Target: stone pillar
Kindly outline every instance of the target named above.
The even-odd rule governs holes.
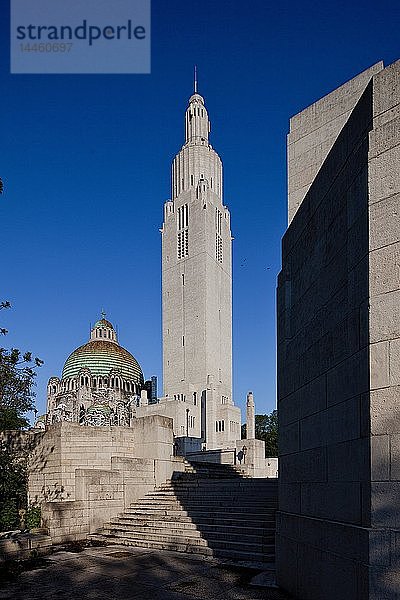
[[[148,404],[148,397],[147,390],[143,389],[141,390],[140,401],[140,406],[147,406]]]
[[[250,390],[247,395],[246,412],[246,439],[255,439],[255,406],[254,401],[253,394]]]

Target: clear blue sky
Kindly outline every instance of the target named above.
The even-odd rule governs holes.
[[[87,340],[89,328],[104,307],[110,320],[120,328],[120,342],[138,358],[146,377],[161,374],[160,237],[163,202],[169,197],[171,160],[182,144],[184,111],[192,89],[193,63],[198,64],[200,93],[204,95],[212,123],[212,143],[224,162],[225,202],[231,210],[234,241],[233,293],[234,305],[234,399],[243,408],[246,391],[253,389],[258,413],[275,408],[275,287],[280,265],[280,240],[286,225],[286,137],[289,117],[382,58],[387,65],[400,57],[400,4],[396,1],[281,2],[224,0],[202,0],[199,4],[180,0],[152,0],[152,75],[9,75],[9,14],[6,0],[1,1],[0,71],[0,173],[7,189],[0,199],[1,280],[0,298],[12,301],[13,310],[0,312],[0,323],[11,331],[2,344],[31,350],[45,361],[37,380],[37,403],[40,413],[45,410],[45,386],[50,375],[60,375],[67,354]]]

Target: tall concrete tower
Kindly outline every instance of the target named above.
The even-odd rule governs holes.
[[[192,404],[197,407],[198,418],[192,434],[205,439],[208,448],[221,447],[240,437],[240,409],[233,406],[232,395],[232,278],[230,214],[222,199],[222,161],[209,142],[210,123],[203,97],[197,93],[196,81],[194,93],[190,98],[185,117],[185,143],[172,162],[172,199],[165,203],[162,233],[162,299],[163,321],[163,369],[164,397]]]

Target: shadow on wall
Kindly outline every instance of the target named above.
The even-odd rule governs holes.
[[[30,513],[35,505],[34,499],[28,497],[27,489],[28,485],[29,464],[34,453],[42,438],[43,433],[35,431],[8,430],[0,432],[0,449],[1,457],[0,474],[1,478],[0,495],[0,530],[10,530],[25,526],[21,523],[25,520],[20,511],[28,509]],[[47,457],[43,455],[37,457],[41,469],[45,469],[47,462]]]
[[[278,373],[280,457],[280,532],[278,527],[278,582],[301,597],[328,598],[349,597],[400,600],[400,519],[399,478],[400,386],[389,386],[389,360],[385,354],[398,325],[382,330],[395,314],[395,305],[385,304],[386,312],[377,310],[371,289],[385,297],[388,283],[398,282],[393,274],[395,245],[399,240],[398,210],[400,203],[391,199],[392,215],[384,202],[370,202],[370,186],[390,186],[383,178],[389,164],[380,164],[380,172],[370,172],[372,113],[372,84],[369,84],[332,148],[283,239],[283,267],[279,279],[278,310]],[[387,239],[378,228],[389,230],[393,247],[391,260],[373,257],[373,242],[379,247]],[[375,338],[370,340],[371,320],[374,326]],[[376,137],[382,142],[383,132],[377,132]]]

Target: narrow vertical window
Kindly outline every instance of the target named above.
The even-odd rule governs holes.
[[[186,204],[181,207],[178,210],[177,226],[178,230],[177,239],[177,256],[179,260],[189,255],[188,236],[188,228],[189,222],[188,205]]]
[[[223,262],[223,245],[222,238],[217,232],[216,234],[216,245],[215,243],[216,251],[216,260],[221,263]]]

